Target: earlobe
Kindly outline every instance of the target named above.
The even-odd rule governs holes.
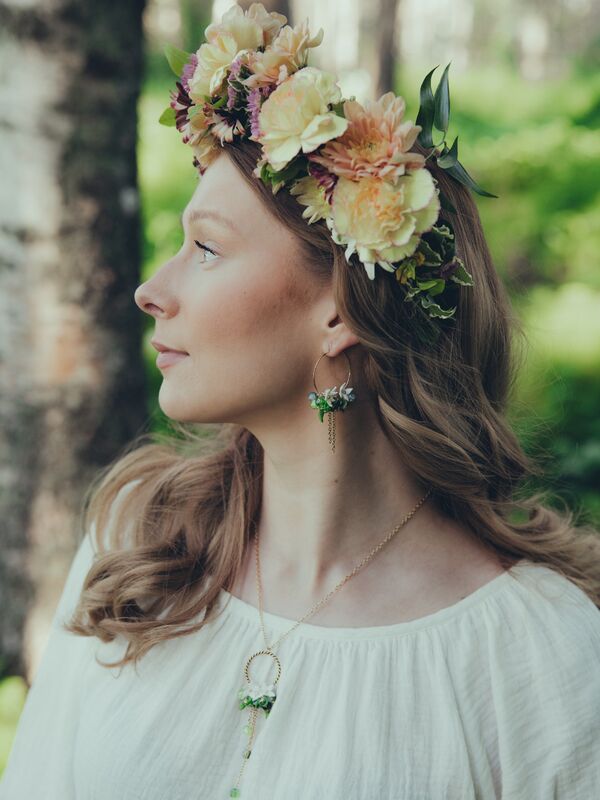
[[[350,331],[344,323],[340,322],[336,327],[335,333],[325,341],[323,351],[330,357],[335,357],[347,349],[355,345],[360,343],[358,338],[354,333]]]

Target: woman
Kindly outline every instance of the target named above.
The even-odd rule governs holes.
[[[389,180],[368,170],[404,169],[390,185],[412,197],[407,177],[433,178],[450,211],[434,208],[454,231],[453,273],[439,269],[437,294],[390,270],[381,250],[371,261],[363,240],[349,256],[343,211],[357,228],[374,224],[369,203],[348,208],[334,195],[335,221],[318,215],[319,202],[343,185],[342,151],[308,144],[312,169],[299,186],[273,186],[282,179],[281,154],[289,144],[269,137],[269,93],[250,137],[241,117],[203,107],[202,126],[190,111],[195,81],[213,87],[214,65],[203,48],[185,66],[172,107],[202,176],[183,214],[184,243],[179,251],[136,291],[135,302],[156,320],[153,339],[162,375],[159,402],[166,415],[179,423],[219,424],[218,435],[208,440],[189,432],[184,441],[137,443],[102,476],[87,509],[87,531],[69,573],[47,649],[29,694],[0,791],[2,799],[47,798],[318,798],[591,800],[600,791],[600,577],[598,537],[532,500],[515,497],[530,467],[504,415],[511,378],[512,313],[490,258],[472,196],[414,138],[412,122],[395,128],[400,145],[386,167],[363,153],[364,180]],[[228,100],[241,79],[265,74],[261,57],[282,55],[282,42],[318,42],[255,3],[246,14],[234,9],[206,33],[210,47],[258,31],[263,44],[228,74]],[[326,118],[324,142],[348,143],[352,126],[336,133]],[[294,100],[297,109],[313,89],[305,86]]]

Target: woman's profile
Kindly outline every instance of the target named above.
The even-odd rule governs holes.
[[[432,130],[447,128],[447,68],[434,94],[427,75],[416,124],[404,117],[404,101],[389,93],[372,104],[343,99],[332,76],[307,64],[309,53],[323,38],[256,3],[246,12],[235,6],[206,31],[206,41],[195,54],[168,52],[178,80],[163,121],[177,128],[201,177],[182,214],[182,248],[134,292],[137,306],[154,319],[153,343],[162,377],[158,402],[179,435],[138,440],[99,476],[87,497],[86,530],[65,584],[46,651],[26,701],[0,790],[0,800],[247,798],[421,800],[590,800],[600,794],[600,549],[598,535],[523,492],[532,467],[505,417],[514,367],[511,345],[517,325],[486,244],[472,190],[483,194],[458,160],[456,146],[430,145]]]

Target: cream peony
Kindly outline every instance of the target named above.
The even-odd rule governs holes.
[[[288,21],[284,15],[275,12],[269,13],[262,3],[253,3],[246,13],[238,4],[231,7],[222,17],[220,23],[210,24],[205,31],[206,42],[212,42],[222,34],[230,34],[238,44],[238,50],[247,49],[253,49],[270,44],[278,33],[282,26]]]
[[[425,160],[423,155],[409,151],[422,128],[408,120],[404,121],[405,102],[402,97],[396,97],[393,92],[388,92],[375,102],[367,101],[364,108],[358,101],[348,100],[344,102],[344,114],[349,123],[346,133],[334,142],[327,143],[313,159],[336,175],[357,180],[363,177],[377,177],[394,180],[409,171],[423,167]]]
[[[222,86],[232,62],[238,54],[239,48],[236,40],[232,34],[223,32],[216,33],[211,42],[202,44],[196,53],[198,62],[193,74],[189,82],[189,95],[194,102],[200,104],[205,102],[205,96],[217,94]]]
[[[311,38],[308,28],[308,19],[294,27],[286,26],[282,29],[272,45],[265,52],[253,52],[249,59],[249,66],[253,73],[243,81],[248,88],[254,88],[260,86],[278,85],[291,75],[306,66],[309,49],[318,46],[322,41],[324,33],[322,27],[317,34]]]
[[[203,102],[204,96],[216,94],[221,88],[233,60],[242,52],[254,51],[257,47],[269,46],[286,22],[286,17],[275,12],[269,13],[261,3],[254,3],[246,13],[237,5],[231,7],[223,16],[221,22],[209,25],[205,32],[206,42],[201,45],[196,54],[198,62],[189,84],[189,93],[194,102]]]
[[[439,194],[431,173],[426,169],[420,169],[414,173],[402,176],[395,183],[372,177],[354,181],[341,177],[336,184],[332,198],[332,219],[330,227],[335,242],[346,245],[346,257],[349,262],[351,256],[355,251],[370,277],[374,278],[376,263],[389,271],[394,271],[393,263],[411,255],[415,251],[422,233],[430,229],[437,219],[440,211]]]
[[[341,100],[341,92],[335,81],[335,76],[325,71],[311,67],[305,67],[288,78],[273,91],[263,104],[259,115],[260,141],[268,161],[275,170],[280,170],[301,151],[311,152],[324,143],[340,135],[347,129],[348,121],[329,109],[327,105],[337,103]]]

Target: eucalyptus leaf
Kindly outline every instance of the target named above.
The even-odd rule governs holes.
[[[450,103],[448,79],[448,72],[450,65],[449,62],[443,73],[434,95],[434,126],[441,132],[446,133],[448,128],[450,113]]]
[[[415,124],[421,126],[422,130],[418,134],[418,140],[421,145],[426,148],[433,148],[432,129],[435,112],[435,104],[434,95],[431,86],[431,77],[439,65],[437,65],[427,74],[422,83],[420,89],[420,106]]]
[[[163,49],[166,58],[171,69],[178,78],[181,76],[184,67],[192,55],[170,44],[166,44]]]
[[[446,168],[446,171],[453,177],[461,183],[482,196],[493,197],[497,198],[498,196],[490,193],[478,186],[462,165],[457,160],[457,163],[450,167]]]
[[[158,120],[159,123],[166,126],[173,127],[176,125],[176,116],[175,111],[170,105],[161,114]]]
[[[458,162],[458,137],[457,135],[451,147],[443,153],[437,159],[438,165],[444,168],[447,168],[454,165]]]

